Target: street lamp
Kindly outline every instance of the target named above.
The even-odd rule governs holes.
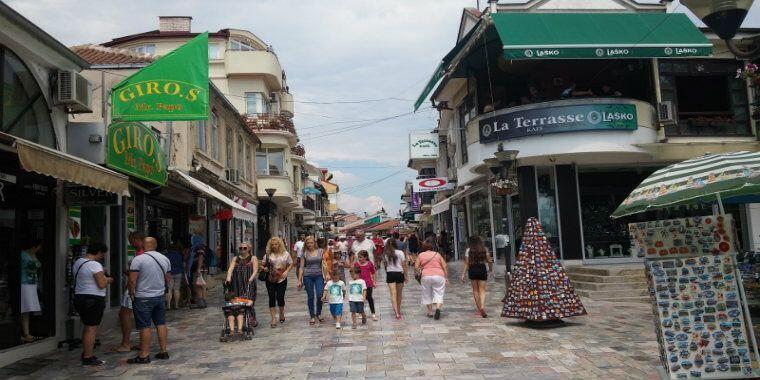
[[[754,1],[755,0],[681,0],[681,4],[691,11],[699,18],[714,32],[722,39],[726,42],[728,48],[737,58],[755,58],[760,52],[760,47],[757,47],[750,51],[744,51],[735,46],[733,40]]]
[[[496,181],[492,185],[497,189],[496,194],[502,197],[502,213],[501,228],[504,229],[503,220],[507,220],[508,237],[510,235],[510,247],[514,245],[513,239],[514,223],[511,217],[512,206],[511,203],[511,195],[517,188],[517,182],[515,177],[510,175],[510,170],[515,162],[519,151],[515,150],[504,150],[504,146],[501,142],[494,154],[494,158],[489,158],[483,161],[489,168]],[[507,250],[504,254],[507,277],[508,282],[511,267],[511,250]]]
[[[272,207],[273,201],[272,199],[275,193],[276,193],[276,189],[272,188],[266,188],[265,191],[268,196],[268,203],[269,201],[266,218],[267,224],[267,229],[269,234],[269,238],[273,237],[272,236],[271,225],[271,221]]]

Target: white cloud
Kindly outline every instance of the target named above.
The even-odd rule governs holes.
[[[384,208],[388,209],[383,198],[373,195],[364,198],[348,194],[338,194],[338,207],[346,211],[361,214],[365,213],[372,214],[377,212],[381,209]]]
[[[355,186],[361,183],[362,180],[361,177],[352,173],[340,170],[332,170],[331,172],[333,175],[333,182],[337,184],[342,188],[346,187]]]

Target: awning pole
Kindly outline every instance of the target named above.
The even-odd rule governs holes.
[[[719,213],[720,215],[724,215],[725,213],[724,207],[723,205],[722,198],[720,194],[720,192],[719,192],[715,194],[717,195],[716,196],[719,209]]]

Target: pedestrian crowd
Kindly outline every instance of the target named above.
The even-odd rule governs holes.
[[[421,304],[425,306],[427,316],[436,320],[442,316],[446,287],[449,283],[450,246],[444,233],[437,235],[428,232],[422,240],[414,231],[403,237],[394,231],[384,238],[377,234],[370,237],[359,231],[350,238],[340,236],[334,240],[301,235],[292,248],[293,256],[281,237],[268,239],[261,260],[254,254],[252,244],[245,242],[239,244],[236,255],[230,259],[223,285],[225,323],[221,333],[220,341],[252,339],[254,329],[258,324],[254,307],[257,296],[257,280],[264,283],[267,293],[271,329],[286,324],[285,296],[290,272],[295,269],[298,287],[307,293],[308,325],[324,324],[323,307],[326,303],[336,330],[344,327],[344,303],[348,300],[351,330],[378,319],[373,291],[379,284],[378,273],[382,268],[389,291],[393,317],[400,321],[403,317],[402,304],[404,288],[412,277],[420,284],[422,292]],[[206,277],[213,272],[209,265],[216,262],[216,252],[210,252],[199,239],[192,238],[188,249],[175,242],[159,253],[157,239],[134,232],[128,238],[136,253],[124,273],[127,285],[119,314],[122,342],[111,350],[117,352],[137,352],[136,356],[126,361],[131,364],[145,364],[151,361],[150,351],[153,327],[158,340],[158,351],[152,358],[163,360],[169,359],[166,311],[185,305],[196,308],[206,308]],[[82,334],[83,352],[80,360],[84,366],[104,364],[94,354],[97,332],[103,316],[107,286],[115,281],[105,271],[101,262],[108,249],[104,244],[96,243],[88,245],[86,254],[74,262],[71,269],[72,281],[75,285],[73,305],[84,326]],[[493,259],[480,238],[474,237],[468,242],[461,281],[471,280],[477,317],[486,318],[485,301],[487,275],[493,268]],[[131,334],[134,328],[138,329],[139,345],[131,345]]]

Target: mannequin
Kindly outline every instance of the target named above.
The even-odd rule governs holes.
[[[39,272],[42,264],[37,257],[42,248],[42,242],[38,239],[29,239],[21,244],[22,249],[20,253],[21,257],[21,307],[22,341],[26,343],[32,342],[39,339],[30,335],[29,322],[31,313],[40,312],[41,309],[37,292],[39,281]]]

